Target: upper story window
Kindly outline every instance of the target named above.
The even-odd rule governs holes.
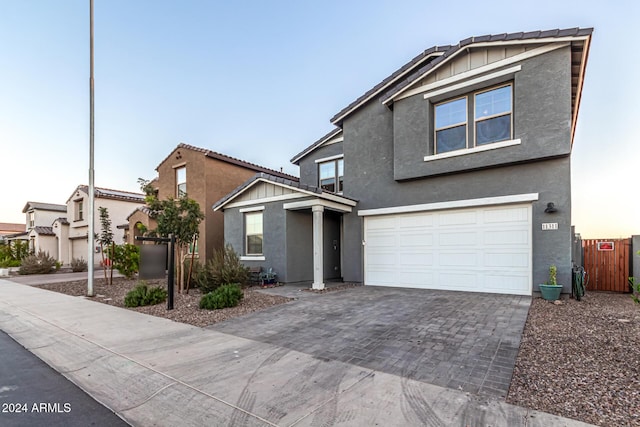
[[[31,211],[33,212],[29,212],[29,228],[31,228],[35,227],[35,212]]]
[[[508,84],[499,87],[472,93],[468,95],[436,104],[434,108],[435,120],[435,141],[434,148],[435,154],[444,153],[512,139],[513,135],[512,128],[512,85]],[[468,126],[470,122],[474,126]]]
[[[176,179],[176,197],[181,197],[187,194],[186,172],[186,168],[187,167],[183,166],[175,169]]]
[[[80,200],[75,202],[76,204],[76,218],[74,218],[78,221],[80,221],[84,219],[84,207],[83,200]]]
[[[246,255],[263,255],[263,212],[247,212],[245,215],[245,249]]]
[[[344,160],[341,158],[325,162],[319,163],[319,185],[322,190],[338,193],[343,193],[344,169]]]

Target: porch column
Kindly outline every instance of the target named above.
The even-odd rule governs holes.
[[[312,286],[313,289],[319,290],[324,289],[323,276],[323,215],[324,207],[320,205],[312,205],[313,219],[313,258],[314,280]]]

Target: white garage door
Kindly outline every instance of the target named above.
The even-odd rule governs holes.
[[[365,285],[390,286],[528,295],[531,295],[531,204],[510,205],[365,217]]]

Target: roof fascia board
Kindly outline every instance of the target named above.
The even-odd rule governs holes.
[[[481,74],[518,62],[537,56],[568,46],[568,43],[561,43],[555,44],[555,40],[554,43],[539,47],[532,50],[479,67],[439,81],[412,89],[420,81],[457,56],[458,54],[466,52],[466,49],[470,47],[478,47],[479,43],[467,46],[456,53],[430,70],[418,79],[412,84],[403,89],[393,96],[386,99],[381,103],[386,104],[390,102],[402,99],[443,86]],[[500,42],[494,42],[489,44],[481,43],[487,47],[496,45]]]
[[[239,196],[247,191],[251,188],[259,183],[265,183],[278,186],[292,190],[292,191],[302,193],[307,195],[318,196],[318,193],[313,192],[284,184],[264,179],[265,178],[259,178],[252,182],[228,200],[219,206],[214,209],[214,211],[220,210],[231,203],[231,201],[235,199]]]
[[[574,138],[577,124],[577,120],[580,104],[586,66],[590,45],[591,37],[587,36],[584,43],[583,48],[583,52],[580,71],[578,79],[578,86],[576,94],[575,108],[573,112],[571,131],[571,146],[573,146]]]
[[[337,202],[329,201],[318,198],[314,199],[296,202],[287,203],[282,206],[286,210],[290,210],[303,209],[310,208],[314,206],[322,206],[327,208],[333,210],[345,213],[349,213],[352,212],[352,206]]]
[[[339,128],[331,133],[327,137],[322,139],[309,147],[298,155],[290,160],[291,164],[295,164],[304,157],[306,156],[316,149],[329,143],[335,143],[331,141],[335,138],[340,138],[340,141],[336,140],[335,142],[341,142],[344,139],[342,134],[343,130]],[[335,132],[335,134],[332,133]]]
[[[460,89],[495,78],[516,74],[514,73],[521,71],[521,66],[519,65],[514,67],[513,67],[493,73],[462,82],[454,85],[448,86],[432,91],[427,92],[423,94],[424,99],[428,99],[449,92]]]
[[[421,60],[400,74],[394,79],[390,80],[387,84],[383,86],[356,105],[338,117],[331,121],[335,125],[343,120],[347,116],[355,110],[365,103],[369,101],[379,94],[414,70],[416,68],[422,65],[427,59],[444,55],[444,52],[432,52]]]
[[[278,201],[288,200],[301,198],[309,196],[305,194],[286,194],[288,195],[283,195],[267,197],[258,199],[239,202],[226,204],[223,208],[227,209],[239,207],[240,208],[246,206],[254,205],[257,203],[268,203]],[[214,210],[214,211],[219,210],[222,206]]]

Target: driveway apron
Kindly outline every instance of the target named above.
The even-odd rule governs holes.
[[[506,397],[531,299],[523,296],[365,286],[302,298],[287,304],[211,326],[210,329],[306,353],[320,360],[335,360],[436,385],[483,395]]]

